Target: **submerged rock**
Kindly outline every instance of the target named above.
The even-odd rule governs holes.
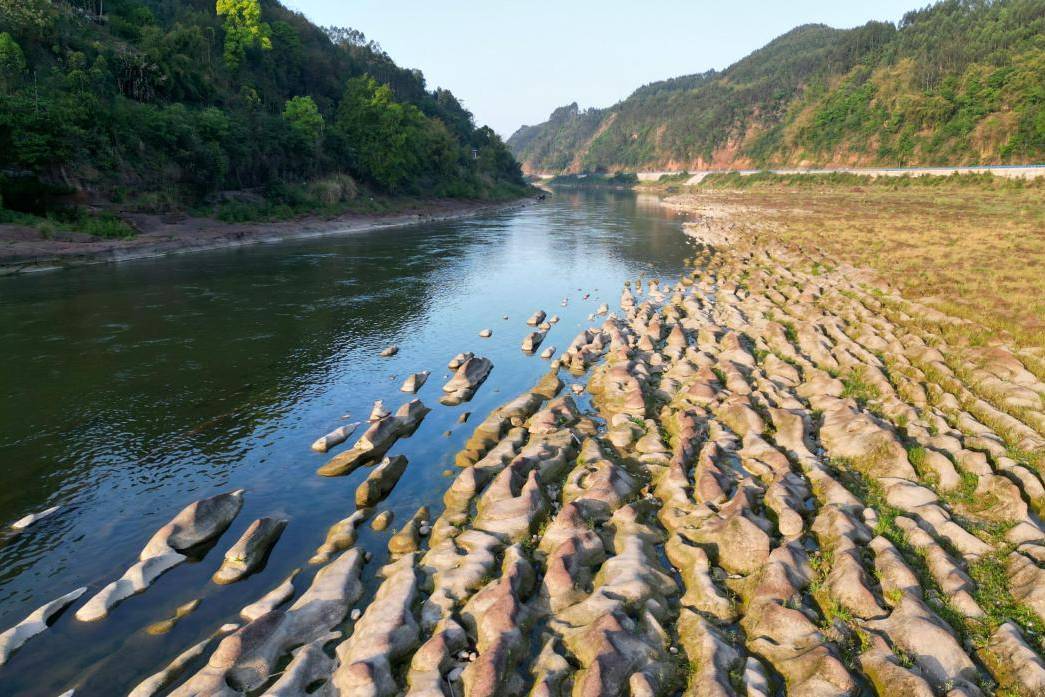
[[[382,357],[389,357],[393,356],[398,353],[399,350],[397,345],[391,345],[382,350],[379,355]]]
[[[177,607],[172,617],[160,621],[152,624],[146,627],[146,632],[151,635],[159,635],[169,632],[179,620],[192,613],[199,605],[201,599],[195,599]]]
[[[235,582],[254,572],[264,561],[271,549],[277,542],[287,524],[287,520],[266,517],[254,521],[237,541],[226,553],[222,564],[212,578],[215,583],[226,584]]]
[[[218,537],[231,523],[241,509],[243,489],[228,493],[222,494],[190,504],[169,522],[156,532],[140,553],[138,562],[129,568],[120,579],[109,584],[77,611],[76,618],[81,621],[95,621],[106,617],[111,609],[130,596],[143,591],[161,574],[184,561],[186,557],[181,552]]]

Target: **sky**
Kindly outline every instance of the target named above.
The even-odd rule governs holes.
[[[515,0],[283,0],[288,7],[300,11],[317,24],[353,27],[377,42],[401,66],[423,70],[430,88],[449,88],[475,116],[477,123],[489,125],[506,139],[520,126],[544,122],[553,109],[576,101],[582,108],[612,106],[643,84],[672,77],[724,68],[799,24],[821,23],[840,28],[858,26],[871,19],[897,22],[907,11],[928,5],[930,0],[706,0]]]

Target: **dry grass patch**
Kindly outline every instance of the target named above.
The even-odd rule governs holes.
[[[893,188],[881,186],[803,186],[768,185],[742,190],[704,190],[672,197],[670,201],[688,209],[729,212],[732,224],[808,250],[816,248],[845,263],[870,269],[911,299],[919,300],[955,317],[972,320],[988,332],[971,327],[963,332],[972,344],[981,344],[996,332],[1005,332],[1021,347],[1045,347],[1045,185],[1029,185],[1023,188],[999,186],[952,186]]]

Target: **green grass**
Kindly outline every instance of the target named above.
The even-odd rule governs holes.
[[[878,388],[866,380],[864,372],[856,368],[852,368],[842,379],[843,387],[842,398],[852,398],[862,407],[866,407],[867,403],[880,397],[880,392]]]
[[[96,237],[107,239],[125,239],[134,237],[137,233],[133,227],[112,213],[95,214],[82,211],[71,210],[53,213],[45,217],[14,211],[0,207],[0,224],[13,224],[37,229],[44,239],[50,239],[57,231],[80,232]]]

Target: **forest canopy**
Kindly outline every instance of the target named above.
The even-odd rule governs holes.
[[[448,90],[429,90],[421,72],[400,67],[375,43],[351,28],[322,28],[271,0],[0,0],[0,196],[7,207],[36,212],[62,197],[83,201],[150,201],[159,208],[195,205],[225,191],[249,190],[271,195],[286,184],[337,176],[378,193],[465,197],[502,197],[523,191],[520,168],[499,138],[489,128],[477,128],[470,114]]]

